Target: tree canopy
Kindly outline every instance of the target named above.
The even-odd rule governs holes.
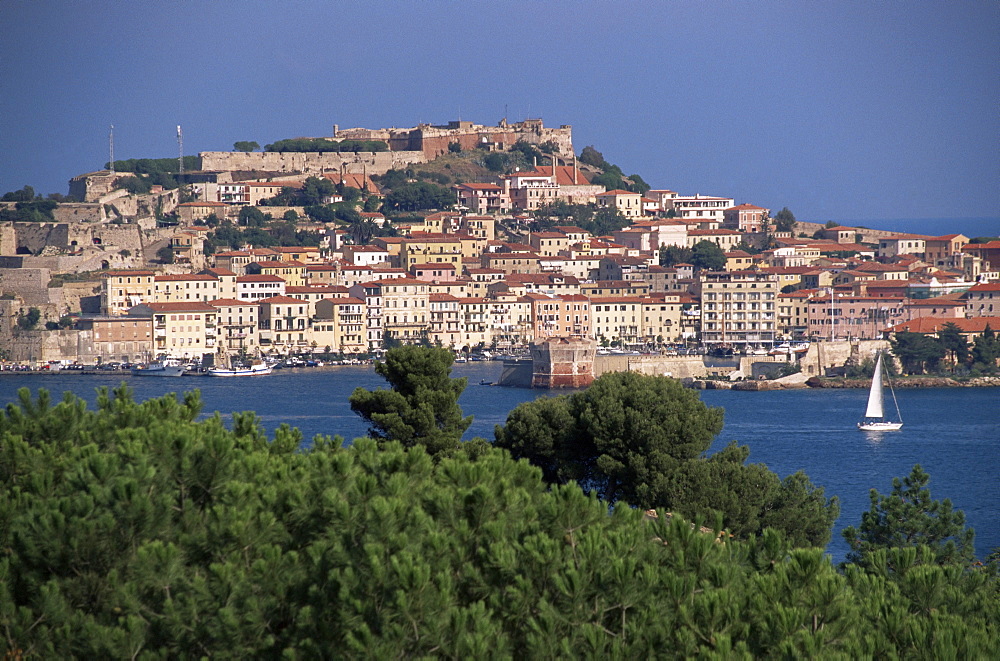
[[[964,513],[953,509],[950,500],[933,500],[927,486],[931,477],[917,463],[907,478],[893,478],[891,494],[883,495],[873,488],[870,493],[871,506],[868,512],[863,513],[860,527],[849,526],[841,532],[852,550],[847,557],[847,562],[867,566],[872,564],[872,554],[879,550],[925,546],[932,551],[935,563],[968,565],[974,557],[974,530],[966,527]]]
[[[699,270],[720,271],[724,270],[726,265],[726,257],[724,251],[714,242],[706,240],[702,240],[695,244],[691,250],[690,263]]]
[[[546,481],[560,485],[573,481],[611,503],[623,501],[643,509],[664,507],[690,517],[722,515],[723,525],[742,538],[759,532],[768,525],[782,530],[803,546],[826,544],[839,509],[835,498],[829,501],[800,473],[783,482],[764,466],[744,464],[750,450],[733,445],[708,459],[704,456],[722,427],[723,409],[706,407],[695,390],[685,389],[674,379],[623,372],[603,375],[585,391],[521,404],[510,412],[505,425],[495,427],[496,445],[540,468]]]
[[[351,408],[370,424],[370,434],[375,438],[384,441],[398,441],[408,448],[419,444],[433,454],[455,449],[472,421],[472,416],[464,417],[457,400],[466,387],[467,379],[450,377],[454,355],[447,349],[409,345],[391,348],[374,369],[390,384],[392,390],[378,389],[372,392],[358,387],[350,397]]]
[[[256,141],[238,141],[234,143],[233,147],[235,151],[247,152],[247,153],[255,151],[261,147]]]
[[[437,209],[442,210],[450,208],[455,202],[455,195],[448,189],[431,183],[419,181],[421,182],[407,183],[394,187],[384,200],[384,208],[391,211],[411,211]]]
[[[640,510],[609,505],[571,485],[550,486],[541,479],[540,471],[500,450],[472,454],[460,451],[435,461],[422,448],[360,439],[349,447],[324,436],[303,450],[301,435],[284,425],[268,440],[252,413],[236,413],[228,425],[217,415],[202,419],[198,393],[135,402],[124,386],[99,392],[95,411],[70,394],[56,405],[43,390],[35,400],[25,388],[0,417],[0,648],[9,658],[491,658],[991,658],[1000,640],[1000,607],[995,570],[927,563],[925,547],[889,550],[895,570],[889,575],[852,566],[839,575],[821,549],[794,549],[773,529],[748,542],[726,541],[677,517],[648,520]]]
[[[783,232],[790,232],[794,231],[796,220],[795,216],[786,206],[781,209],[774,217],[777,230]]]
[[[379,140],[333,140],[322,138],[299,138],[281,140],[265,145],[264,151],[271,152],[377,152],[388,151],[388,146],[386,142]]]

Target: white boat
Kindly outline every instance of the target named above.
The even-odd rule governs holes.
[[[252,376],[259,376],[271,374],[272,367],[263,363],[255,363],[244,367],[218,368],[211,369],[207,372],[209,376],[220,377]]]
[[[131,368],[131,374],[134,376],[176,377],[182,376],[186,370],[185,366],[176,361],[165,359],[160,361],[156,361],[140,365],[136,365]]]
[[[886,418],[884,408],[883,367],[883,357],[879,354],[871,384],[867,407],[864,418],[858,425],[859,429],[865,431],[895,431],[900,429],[903,425],[893,389],[889,381],[889,386],[897,414],[898,422],[892,422]]]

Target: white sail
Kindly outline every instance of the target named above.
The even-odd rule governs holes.
[[[880,353],[877,362],[871,385],[867,407],[865,418],[878,418],[880,419],[884,417],[882,373],[882,357]]]

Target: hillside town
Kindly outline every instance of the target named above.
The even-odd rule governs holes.
[[[210,366],[254,358],[304,356],[371,357],[396,344],[423,343],[451,348],[458,356],[524,353],[530,344],[563,337],[593,342],[599,353],[785,355],[808,343],[882,339],[902,331],[932,335],[952,323],[970,340],[1000,325],[1000,241],[996,237],[928,236],[797,221],[788,209],[774,210],[715,191],[711,195],[652,186],[606,162],[591,146],[576,154],[570,126],[547,129],[539,119],[510,124],[505,120],[492,127],[463,122],[409,129],[334,129],[331,138],[284,141],[265,147],[242,142],[243,149],[173,159],[169,176],[139,162],[108,162],[106,169],[74,177],[65,199],[39,201],[29,189],[7,193],[0,204],[0,357],[6,367],[149,362],[165,356]]]

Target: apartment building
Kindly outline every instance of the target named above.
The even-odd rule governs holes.
[[[342,354],[354,354],[367,352],[369,348],[366,336],[365,313],[365,302],[359,298],[348,296],[340,296],[332,298],[324,299],[316,303],[316,310],[313,322],[313,339],[319,347],[330,347],[330,351]]]
[[[220,298],[220,284],[218,279],[210,274],[192,274],[158,275],[154,277],[154,302],[166,303],[194,301],[206,302]]]
[[[220,349],[231,354],[243,351],[249,354],[256,354],[259,350],[258,322],[259,314],[259,304],[230,298],[221,298],[208,303],[218,310],[217,321],[217,342]]]
[[[109,271],[102,280],[100,298],[101,310],[103,314],[112,315],[124,315],[131,308],[137,305],[154,301],[154,278],[157,272],[149,270],[123,270],[119,271]]]
[[[702,304],[701,315],[701,338],[703,343],[743,347],[773,342],[777,332],[776,299],[778,292],[778,279],[773,275],[749,271],[735,272],[704,272],[700,275],[699,286]]]
[[[157,355],[167,355],[179,358],[200,360],[207,356],[215,353],[217,348],[217,329],[218,309],[208,303],[199,301],[180,301],[146,303],[135,306],[128,311],[128,316],[151,319],[153,331],[153,352]]]

